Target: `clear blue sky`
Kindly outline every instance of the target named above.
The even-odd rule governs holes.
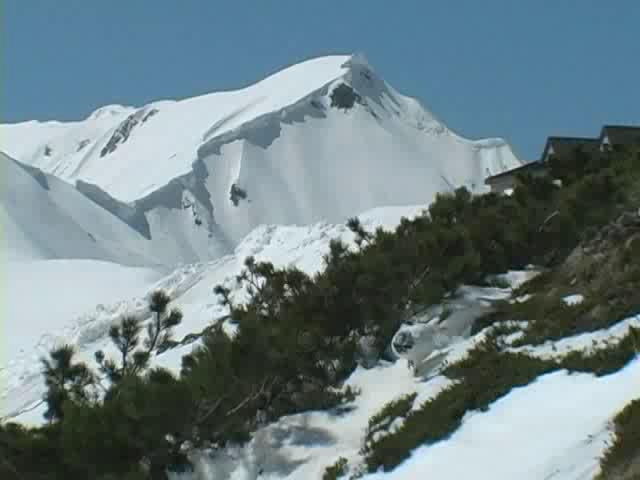
[[[640,123],[640,0],[443,0],[388,1],[228,0],[0,0],[2,11],[0,114],[3,123],[32,119],[80,119],[101,105],[113,103],[140,105],[155,99],[184,97],[247,85],[281,68],[307,58],[332,53],[364,52],[377,72],[401,92],[419,98],[451,128],[469,137],[501,136],[510,141],[521,158],[537,158],[547,135],[595,135],[602,123]]]

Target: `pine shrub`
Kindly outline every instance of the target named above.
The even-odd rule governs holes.
[[[327,467],[323,475],[322,480],[336,480],[340,477],[344,476],[347,472],[347,467],[348,463],[347,458],[341,457],[332,465]]]
[[[613,421],[615,438],[613,443],[608,447],[600,461],[601,471],[596,480],[602,480],[614,478],[629,479],[639,478],[640,472],[640,398],[632,401],[624,407],[622,411],[616,415]]]

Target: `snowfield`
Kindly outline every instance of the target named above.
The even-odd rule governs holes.
[[[20,339],[20,342],[10,342],[7,349],[3,350],[10,359],[25,351],[25,347],[36,344],[45,331],[53,332],[68,325],[70,321],[103,303],[109,304],[131,297],[143,294],[147,288],[161,277],[160,273],[144,268],[127,267],[112,263],[92,260],[64,260],[17,262],[8,262],[8,276],[10,280],[7,286],[7,320],[4,331],[11,339]]]
[[[10,415],[39,403],[44,386],[40,368],[40,358],[57,345],[66,342],[82,346],[83,340],[76,337],[78,331],[85,327],[84,336],[90,334],[86,328],[87,312],[92,312],[88,318],[94,321],[105,316],[105,305],[120,304],[126,299],[144,294],[150,285],[162,276],[159,272],[145,268],[128,267],[97,260],[60,259],[19,262],[8,262],[7,276],[8,280],[4,298],[8,299],[3,314],[2,337],[4,341],[0,361],[0,417]],[[42,424],[42,408],[29,413],[26,423]],[[109,323],[98,334],[104,343]],[[121,315],[130,311],[122,309],[116,312]],[[107,316],[112,320],[114,312]]]

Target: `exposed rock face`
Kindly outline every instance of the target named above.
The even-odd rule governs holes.
[[[110,153],[114,152],[119,144],[126,142],[133,129],[139,122],[135,114],[128,117],[115,131],[105,146],[101,151],[100,156],[103,157]]]
[[[103,157],[110,153],[114,152],[120,144],[125,143],[128,139],[137,124],[144,123],[152,116],[158,113],[158,110],[154,108],[149,110],[145,109],[140,110],[129,116],[119,125],[107,143],[101,151],[100,156]]]
[[[230,199],[234,206],[238,206],[240,199],[246,199],[247,195],[246,191],[239,187],[238,186],[238,185],[234,183],[231,187],[230,192]]]
[[[361,102],[361,98],[349,85],[342,83],[332,91],[331,96],[331,106],[334,107],[345,110],[345,111],[351,109],[357,102]]]
[[[92,142],[88,139],[84,139],[78,143],[77,152],[83,149]]]
[[[151,117],[159,112],[159,110],[154,108],[153,108],[146,113],[142,119],[142,123],[144,123]]]

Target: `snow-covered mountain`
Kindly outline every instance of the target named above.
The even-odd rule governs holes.
[[[469,140],[458,136],[415,100],[401,95],[379,77],[361,55],[317,58],[291,67],[245,89],[177,101],[160,101],[138,108],[113,105],[101,108],[79,122],[30,122],[0,126],[0,163],[7,179],[0,197],[0,215],[6,244],[7,276],[5,318],[0,319],[5,346],[0,362],[0,418],[42,425],[44,384],[39,360],[55,346],[65,342],[76,346],[79,358],[94,366],[96,350],[114,353],[107,331],[127,313],[148,319],[148,297],[156,289],[164,290],[185,315],[175,332],[179,345],[153,357],[151,364],[179,372],[182,357],[199,344],[198,334],[217,321],[229,332],[234,329],[212,288],[219,283],[228,287],[235,302],[242,302],[248,292],[235,281],[248,255],[281,267],[293,265],[310,274],[320,271],[331,240],[338,238],[355,248],[354,236],[343,220],[357,214],[366,230],[395,228],[403,217],[415,217],[439,193],[463,185],[475,192],[485,192],[484,177],[521,164],[508,145],[501,139]],[[371,368],[358,367],[346,382],[361,392],[344,412],[314,411],[287,416],[259,428],[247,444],[194,454],[196,473],[172,476],[176,480],[229,479],[317,479],[340,457],[347,459],[354,476],[363,465],[362,447],[370,419],[392,400],[415,392],[413,410],[454,383],[442,373],[443,364],[461,360],[490,333],[491,325],[471,336],[471,323],[497,301],[521,302],[515,287],[539,273],[533,268],[497,276],[496,287],[462,286],[402,325],[391,343],[397,361],[381,361]],[[635,357],[627,366],[605,376],[556,370],[504,394],[483,410],[468,411],[451,436],[417,449],[395,471],[362,474],[364,480],[463,479],[591,480],[599,470],[599,461],[612,438],[610,421],[639,391],[640,358]],[[559,359],[573,352],[600,351],[640,325],[640,315],[631,315],[606,327],[537,344],[509,344],[521,330],[499,337],[505,349],[545,359]],[[564,301],[580,303],[585,292],[576,288]],[[398,428],[401,418],[388,426]]]
[[[321,57],[293,66],[247,88],[176,101],[160,101],[138,108],[111,106],[101,108],[80,122],[29,122],[0,126],[0,149],[22,162],[68,181],[79,183],[77,188],[112,212],[114,202],[126,203],[135,221],[129,222],[139,233],[163,244],[164,255],[185,262],[213,259],[230,252],[252,229],[262,224],[307,224],[320,221],[338,222],[374,207],[430,203],[436,193],[464,185],[476,192],[484,191],[484,178],[521,164],[507,143],[499,139],[467,140],[454,133],[416,100],[401,95],[378,76],[361,55]]]

